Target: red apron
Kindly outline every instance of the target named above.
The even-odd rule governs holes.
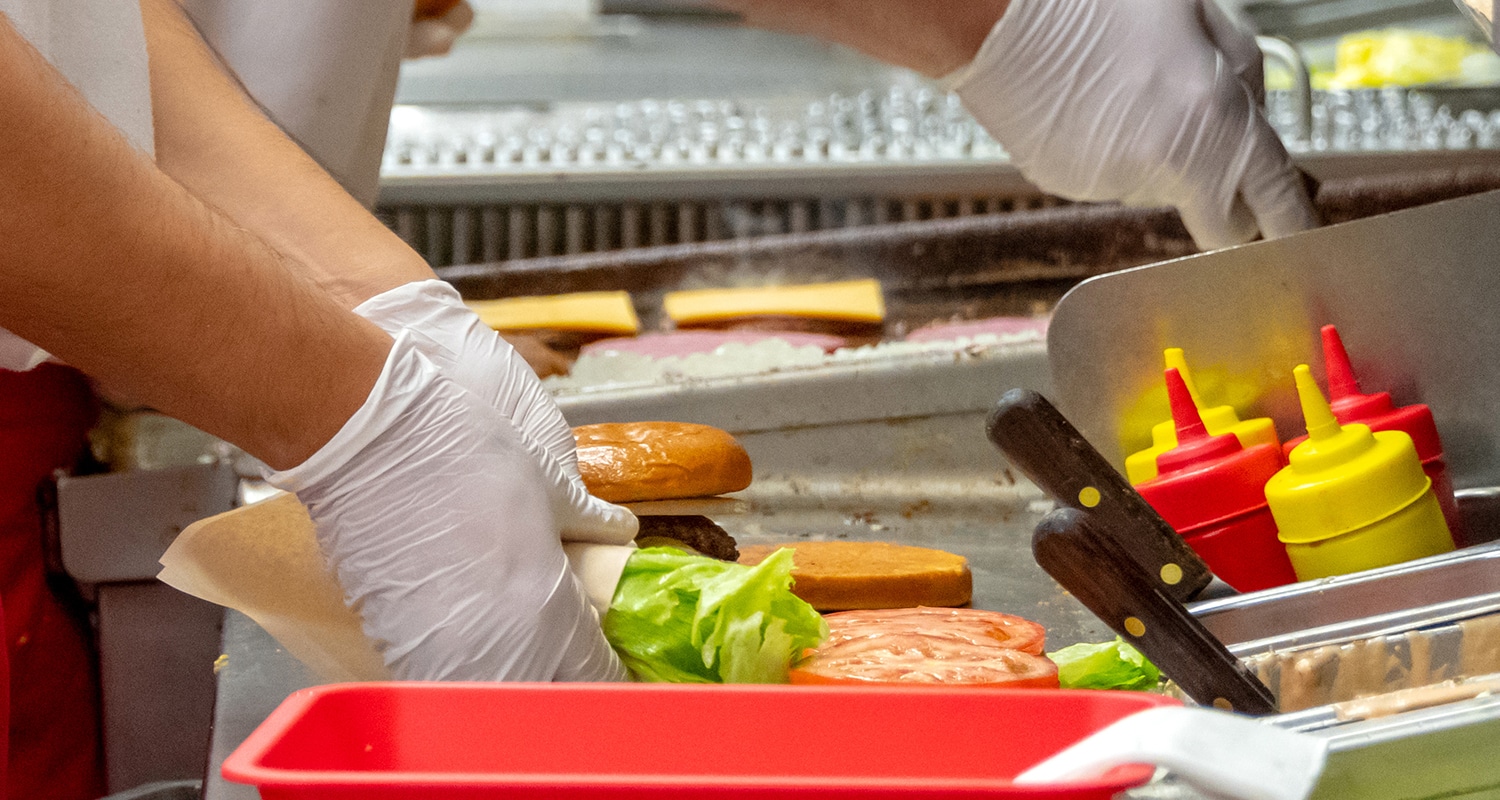
[[[44,566],[42,521],[37,501],[38,486],[56,469],[73,465],[87,447],[86,435],[98,414],[95,401],[82,375],[68,368],[49,364],[28,372],[0,371],[0,594],[6,647],[0,653],[0,680],[8,667],[9,762],[4,784],[8,800],[93,800],[104,793],[98,688],[87,622],[47,586]],[[0,692],[0,712],[4,712],[5,695]],[[0,725],[0,738],[8,732]]]

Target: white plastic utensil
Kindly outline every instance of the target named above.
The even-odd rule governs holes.
[[[1242,716],[1200,708],[1158,707],[1128,716],[1102,729],[1022,773],[1015,780],[1016,784],[1043,784],[1097,777],[1120,765],[1145,763],[1167,768],[1193,786],[1213,796],[1238,800],[1302,800],[1311,793],[1323,768],[1327,750],[1326,739],[1291,732]]]

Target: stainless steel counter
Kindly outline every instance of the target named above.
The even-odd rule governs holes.
[[[291,692],[321,683],[310,670],[280,647],[272,637],[247,617],[233,610],[227,610],[223,630],[223,654],[228,658],[219,672],[210,745],[208,771],[204,783],[203,800],[260,800],[255,787],[227,782],[220,775],[220,768],[226,758]]]

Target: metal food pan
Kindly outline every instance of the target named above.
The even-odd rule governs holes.
[[[1327,739],[1329,751],[1327,763],[1312,796],[1313,800],[1401,800],[1450,799],[1478,800],[1500,796],[1500,765],[1494,757],[1494,742],[1500,741],[1500,696],[1486,696],[1385,717],[1322,727],[1306,727],[1305,718],[1290,714],[1269,718],[1268,723],[1299,730]],[[1208,800],[1206,796],[1166,776],[1165,780],[1125,793],[1132,800]]]
[[[1494,797],[1500,790],[1500,764],[1493,756],[1493,742],[1500,741],[1500,697],[1490,694],[1500,662],[1500,544],[1491,543],[1399,565],[1195,604],[1189,608],[1266,683],[1286,712],[1266,718],[1265,723],[1326,738],[1330,757],[1314,797],[1389,800],[1400,798]],[[1460,508],[1471,531],[1498,532],[1493,489],[1460,491]],[[1140,800],[1204,800],[1203,795],[1169,778],[1126,796]],[[1394,698],[1412,703],[1408,711],[1393,706],[1371,716],[1371,707]],[[1463,686],[1444,687],[1443,680],[1481,678]],[[1435,684],[1439,697],[1409,697]]]
[[[1287,651],[1271,651],[1242,659],[1277,698],[1278,707],[1290,718],[1283,723],[1305,729],[1335,725],[1347,719],[1397,715],[1407,708],[1446,704],[1453,701],[1452,691],[1464,691],[1466,680],[1475,692],[1492,693],[1497,683],[1492,677],[1500,670],[1500,610],[1490,613],[1402,632],[1354,639],[1345,643],[1303,647]]]
[[[1266,723],[1327,739],[1329,758],[1313,796],[1316,800],[1356,797],[1366,800],[1425,798],[1489,798],[1500,794],[1500,762],[1494,758],[1495,743],[1500,741],[1500,695],[1492,694],[1500,667],[1499,616],[1493,613],[1423,627],[1419,622],[1399,633],[1355,638],[1340,645],[1313,645],[1263,653],[1246,661],[1291,711],[1265,718]],[[1202,794],[1169,779],[1126,796],[1139,800],[1205,800]],[[1311,680],[1290,682],[1301,687],[1302,698],[1292,696],[1283,680],[1289,671],[1300,669],[1310,672]],[[1378,711],[1379,704],[1394,698],[1412,701],[1411,709]],[[1447,678],[1477,678],[1466,686],[1432,685]],[[1369,700],[1346,698],[1383,694],[1382,690],[1395,692]],[[1437,690],[1439,697],[1402,697]],[[1358,634],[1357,623],[1345,632]]]
[[[1493,542],[1411,562],[1192,604],[1189,608],[1214,635],[1239,655],[1378,635],[1468,615],[1500,603],[1500,543]],[[1494,533],[1495,528],[1474,529]]]
[[[1323,730],[1374,716],[1401,716],[1409,712],[1389,698],[1399,698],[1408,708],[1421,709],[1493,691],[1500,662],[1500,543],[1491,543],[1403,564],[1195,605],[1194,611],[1270,689],[1284,712],[1275,723],[1299,730]],[[1487,676],[1491,679],[1467,686],[1450,685]],[[1372,703],[1366,699],[1383,695],[1387,700]],[[1252,632],[1261,638],[1245,640],[1244,634]],[[1289,622],[1301,619],[1300,628]]]

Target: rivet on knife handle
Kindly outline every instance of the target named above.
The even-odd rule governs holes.
[[[1194,599],[1215,579],[1207,565],[1049,401],[1037,392],[1016,388],[1003,396],[988,420],[988,437],[1003,452],[1009,462],[1061,505],[1090,512],[1098,520],[1101,533],[1114,539],[1120,547],[1167,594],[1181,603]]]
[[[1061,507],[1048,514],[1036,528],[1031,546],[1037,563],[1092,612],[1143,653],[1188,695],[1200,704],[1252,715],[1272,714],[1277,711],[1273,694],[1179,603],[1143,575],[1136,565],[1122,554],[1115,543],[1098,530],[1101,523],[1092,513]]]

